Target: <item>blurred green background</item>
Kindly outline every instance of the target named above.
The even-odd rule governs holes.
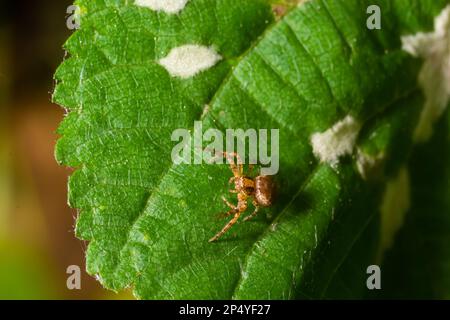
[[[73,228],[77,212],[67,207],[66,184],[70,169],[58,166],[54,159],[53,151],[57,136],[55,131],[64,114],[64,110],[50,102],[53,85],[53,73],[64,58],[62,45],[71,33],[66,27],[67,9],[72,0],[41,0],[37,1],[2,1],[0,9],[0,299],[124,299],[132,297],[127,293],[119,295],[103,290],[97,281],[85,273],[84,253],[87,245],[75,238]],[[69,290],[66,286],[67,277],[66,270],[69,265],[78,265],[81,269],[81,290]]]

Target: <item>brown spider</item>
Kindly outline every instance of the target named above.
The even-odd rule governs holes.
[[[222,230],[209,240],[209,242],[213,242],[217,240],[231,228],[238,220],[242,213],[246,211],[248,207],[248,199],[253,198],[252,202],[254,207],[254,212],[245,218],[244,221],[248,221],[257,215],[260,207],[268,207],[272,205],[274,190],[274,185],[271,176],[258,176],[254,178],[244,175],[243,168],[243,163],[237,153],[232,153],[222,152],[223,156],[226,156],[230,164],[230,167],[233,173],[233,177],[230,178],[229,183],[234,182],[234,189],[229,192],[237,194],[238,204],[235,206],[222,196],[222,200],[231,208],[224,216],[227,217],[234,214],[234,217],[224,226]],[[235,163],[233,158],[237,158],[237,164]],[[249,165],[249,169],[252,170],[253,166]]]

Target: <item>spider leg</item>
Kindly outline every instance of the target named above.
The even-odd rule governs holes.
[[[241,212],[239,211],[237,211],[232,219],[225,225],[223,229],[212,238],[208,241],[211,242],[212,242],[216,241],[232,227],[238,220],[241,214]],[[233,211],[232,209],[231,211]]]
[[[238,164],[237,166],[233,160],[234,159],[229,159],[230,165],[230,167],[232,171],[234,176],[233,178],[234,178],[242,176],[242,164]]]
[[[237,177],[234,176],[230,178],[228,183],[230,184],[235,181]],[[232,193],[236,194],[240,192],[239,191],[235,189],[230,189],[229,192]]]
[[[240,156],[237,152],[233,152],[229,153],[225,151],[224,150],[223,155],[228,158],[228,160],[232,161],[234,162],[233,158],[236,158],[238,163],[239,164],[243,164],[243,162]]]
[[[226,152],[222,152],[223,156],[224,156],[227,158],[234,176],[237,177],[239,177],[243,175],[243,163],[238,153],[234,152],[230,153]],[[235,163],[234,158],[238,159],[237,160],[237,164]]]
[[[206,148],[204,149],[201,147],[197,147],[194,149],[200,152],[202,152],[202,157],[204,152],[208,152],[212,153],[212,150],[210,148]],[[215,159],[219,157],[218,156],[216,153],[213,158],[212,156],[207,160],[209,161],[204,160],[209,164],[212,164],[217,160]]]
[[[239,210],[235,209],[233,209],[229,210],[229,211],[225,213],[221,213],[216,216],[220,219],[224,219],[227,218],[231,215],[236,213]]]
[[[249,171],[249,175],[253,175],[254,173],[255,165],[253,164],[249,164],[248,167]]]
[[[222,199],[225,203],[225,204],[232,209],[225,213],[222,213],[218,214],[218,218],[222,219],[225,218],[226,218],[235,213],[238,211],[237,207],[230,202],[224,197],[222,197]]]
[[[222,195],[222,200],[224,201],[226,205],[230,207],[230,208],[235,210],[236,208],[236,206],[231,203],[223,196]]]
[[[254,199],[253,204],[255,208],[252,214],[248,216],[244,219],[244,222],[248,221],[255,217],[258,213],[259,209],[259,207],[255,200]]]

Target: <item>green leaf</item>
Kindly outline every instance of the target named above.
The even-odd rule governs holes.
[[[132,285],[137,298],[239,299],[336,298],[364,296],[366,267],[374,262],[379,249],[381,200],[385,183],[405,164],[413,147],[412,135],[424,102],[417,80],[422,61],[412,57],[401,49],[401,36],[432,29],[434,18],[449,1],[423,0],[370,1],[360,0],[312,0],[293,9],[281,20],[267,28],[273,17],[268,6],[262,0],[248,2],[191,0],[178,15],[159,13],[124,2],[82,1],[82,26],[65,45],[71,55],[58,70],[54,100],[70,110],[59,130],[61,136],[55,152],[60,163],[78,168],[71,177],[69,185],[70,205],[81,210],[76,229],[78,237],[90,241],[87,256],[88,272],[96,275],[105,287],[116,290]],[[170,156],[173,145],[170,134],[177,128],[192,128],[194,120],[203,119],[203,128],[280,129],[280,170],[276,177],[280,195],[275,203],[250,222],[237,224],[215,244],[207,242],[226,222],[217,219],[217,213],[227,210],[220,197],[227,193],[230,170],[226,165],[172,165]],[[174,49],[187,44],[194,44],[212,48],[224,59],[213,67],[187,79],[171,76],[158,62]],[[333,163],[321,162],[311,138],[337,125],[345,125],[357,141],[355,148],[341,149],[343,157]],[[366,8],[377,3],[383,11],[383,29],[368,31]],[[383,158],[368,169],[358,158],[360,154],[369,159]],[[350,145],[353,139],[344,131],[338,138]],[[262,37],[254,41],[266,29]]]

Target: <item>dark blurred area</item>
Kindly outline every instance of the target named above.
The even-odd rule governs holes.
[[[0,9],[0,299],[93,299],[128,298],[129,294],[116,295],[103,289],[97,281],[86,274],[84,256],[87,244],[75,238],[74,231],[76,211],[67,206],[67,178],[72,170],[56,165],[53,152],[57,136],[55,131],[64,114],[64,110],[50,102],[54,85],[53,74],[65,55],[62,45],[72,32],[66,28],[67,8],[73,1],[63,0],[41,0],[37,1],[2,1]],[[81,267],[81,289],[69,290],[65,282],[69,276],[65,271],[70,264]]]

